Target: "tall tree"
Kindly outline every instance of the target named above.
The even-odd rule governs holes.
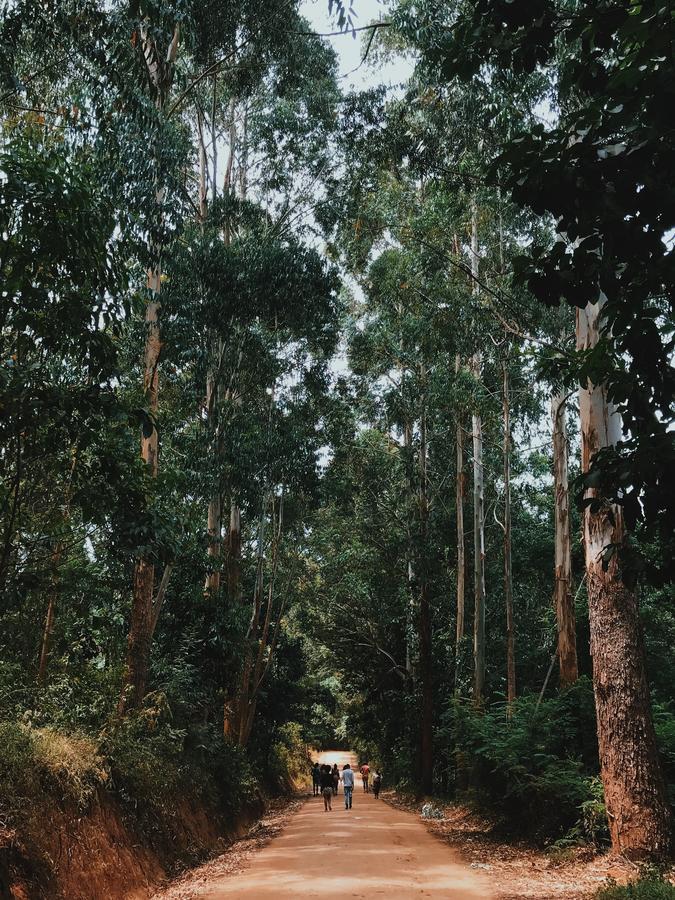
[[[572,590],[572,577],[568,461],[568,444],[566,407],[567,395],[559,391],[553,394],[551,406],[553,435],[554,545],[555,566],[554,597],[558,635],[557,652],[561,686],[565,687],[575,682],[578,676],[574,600]]]
[[[472,417],[473,463],[473,521],[474,555],[474,667],[473,698],[475,704],[482,703],[485,681],[485,597],[486,593],[485,578],[485,534],[483,445],[482,420],[480,412],[475,408]],[[471,264],[472,292],[475,297],[479,294],[479,284],[480,266],[478,230],[478,204],[474,197],[471,206],[471,240],[470,244]],[[471,363],[472,373],[478,384],[481,377],[481,352],[475,348]]]
[[[613,846],[628,854],[639,855],[645,852],[665,855],[670,845],[670,810],[660,769],[651,709],[637,594],[622,581],[617,552],[624,539],[624,520],[621,508],[607,500],[596,488],[588,487],[585,492],[584,539],[591,637],[601,770]],[[613,446],[621,439],[621,419],[603,384],[593,384],[589,379],[579,392],[582,447],[582,472],[589,473],[594,455]],[[577,310],[577,346],[580,351],[589,351],[598,346],[603,328],[602,302]]]
[[[507,692],[507,698],[509,705],[516,699],[515,641],[513,599],[511,506],[511,432],[508,358],[502,362],[503,388],[503,471],[504,493],[504,520],[503,524],[504,542],[503,546],[504,566],[504,592],[506,619]]]
[[[456,612],[455,661],[455,695],[459,696],[459,680],[461,660],[461,649],[465,631],[465,586],[466,570],[465,551],[464,510],[466,478],[464,470],[464,428],[461,416],[461,409],[459,405],[456,412],[457,420],[455,430],[455,441],[456,451],[455,474],[456,487],[455,494],[456,516]],[[455,359],[455,373],[459,374],[461,367],[461,360],[458,353]]]
[[[675,439],[668,433],[675,383],[669,358],[672,354],[672,304],[662,300],[673,293],[673,276],[667,234],[673,223],[668,183],[675,153],[671,131],[660,115],[673,93],[669,51],[673,11],[657,4],[639,7],[604,2],[585,6],[571,15],[564,3],[549,0],[536,10],[523,1],[510,4],[489,0],[479,5],[460,2],[448,10],[444,21],[424,37],[425,62],[440,66],[445,76],[474,81],[479,71],[517,95],[512,73],[527,77],[536,69],[555,74],[557,110],[549,123],[530,121],[507,137],[489,175],[508,189],[514,202],[538,215],[551,215],[556,224],[557,241],[536,240],[517,263],[517,281],[544,302],[555,305],[562,300],[580,309],[579,355],[568,359],[567,378],[579,378],[587,395],[584,484],[593,494],[585,532],[588,586],[593,621],[594,665],[602,767],[614,846],[626,853],[663,855],[670,842],[670,832],[660,787],[662,778],[650,735],[648,694],[633,587],[641,572],[658,581],[673,577],[672,526],[675,515],[672,469]],[[637,765],[623,789],[607,739],[611,733],[614,747],[624,746]],[[609,411],[593,392],[603,392],[622,412],[622,425],[612,424],[595,418],[595,411]],[[657,543],[660,557],[654,561],[628,537],[638,523],[643,535]],[[620,626],[628,629],[607,654],[594,642]],[[634,715],[645,727],[644,753],[637,745],[632,722]],[[611,590],[604,590],[597,568],[603,556]],[[614,678],[621,678],[622,696],[608,703]],[[616,528],[608,526],[615,507],[624,510]],[[602,304],[605,327],[599,328],[597,309]],[[625,621],[618,613],[625,602]],[[407,20],[411,26],[419,8]]]
[[[156,479],[159,468],[159,435],[157,423],[159,411],[159,369],[161,349],[160,322],[160,297],[162,278],[163,229],[164,207],[166,196],[166,174],[162,169],[160,147],[155,146],[149,151],[154,155],[156,202],[153,230],[150,239],[149,255],[151,260],[147,275],[148,295],[145,312],[146,337],[145,341],[143,386],[150,426],[144,430],[141,442],[141,455],[152,477]],[[133,574],[132,605],[129,629],[127,660],[119,706],[120,713],[139,706],[146,692],[149,669],[152,638],[156,623],[153,608],[160,600],[155,595],[155,563],[148,555],[142,555],[136,563]],[[160,122],[164,114],[169,100],[180,39],[180,25],[177,21],[161,41],[149,22],[145,21],[140,25],[140,48]]]

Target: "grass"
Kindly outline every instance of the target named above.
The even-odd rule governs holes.
[[[99,752],[96,742],[90,738],[80,735],[65,734],[49,728],[32,729],[33,754],[41,773],[64,798],[73,801],[81,808],[85,808],[94,796],[97,788],[107,782],[109,774],[105,761]]]
[[[35,728],[23,723],[0,721],[0,810],[7,824],[15,824],[28,818],[31,812],[38,808],[46,792],[85,809],[94,796],[97,788],[107,781],[108,771],[93,739],[76,734],[69,735],[49,728]]]

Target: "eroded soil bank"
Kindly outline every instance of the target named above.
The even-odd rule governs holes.
[[[155,824],[139,810],[126,807],[102,789],[86,811],[47,798],[39,811],[31,809],[25,826],[20,832],[0,826],[0,897],[4,900],[58,900],[142,900],[187,867],[191,867],[225,849],[243,835],[264,810],[263,799],[254,800],[233,819],[188,799],[179,801],[170,821]]]

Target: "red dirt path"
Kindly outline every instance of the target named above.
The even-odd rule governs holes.
[[[430,835],[416,816],[393,807],[364,793],[360,784],[354,794],[353,810],[345,811],[342,793],[334,799],[332,812],[324,812],[322,798],[310,798],[291,819],[281,834],[251,858],[249,867],[239,874],[216,878],[200,887],[198,896],[215,900],[237,897],[249,900],[266,900],[301,897],[328,900],[381,897],[391,900],[409,900],[416,897],[446,898],[450,900],[489,900],[494,895],[482,875],[473,871],[449,848]],[[342,765],[346,761],[355,762],[351,754],[322,753],[320,761]]]

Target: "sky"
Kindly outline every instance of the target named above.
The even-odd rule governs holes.
[[[338,55],[342,89],[345,93],[352,89],[361,90],[382,85],[394,87],[407,79],[412,71],[412,61],[400,58],[383,66],[374,66],[368,63],[360,65],[364,49],[364,32],[357,32],[355,37],[350,32],[326,38]],[[301,4],[301,12],[318,32],[330,32],[339,30],[337,24],[328,13],[328,0],[304,0]],[[388,4],[373,0],[355,0],[353,21],[354,27],[363,27],[374,21],[386,20],[388,16]]]

